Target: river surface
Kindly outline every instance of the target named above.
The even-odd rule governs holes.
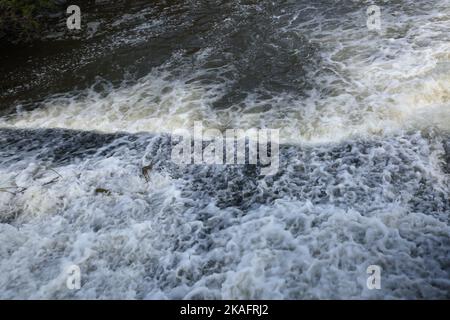
[[[59,32],[29,46],[0,46],[0,298],[232,299],[293,299],[342,298],[359,299],[450,298],[450,4],[449,0],[401,1],[196,1],[188,0],[81,3],[83,30],[69,34],[62,18]],[[280,130],[280,167],[276,175],[262,176],[255,165],[176,165],[171,161],[172,131],[182,128],[191,129],[197,120],[207,128],[228,129],[271,128]],[[381,32],[368,30],[366,9],[372,4],[381,6]],[[368,265],[381,266],[381,290],[369,290],[366,285]],[[66,287],[67,268],[75,264],[81,269],[81,289],[72,291]],[[143,169],[151,163],[154,167],[143,175]]]

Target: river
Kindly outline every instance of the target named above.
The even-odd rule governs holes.
[[[450,1],[380,1],[382,16],[380,32],[368,30],[366,10],[372,1],[199,1],[121,2],[82,7],[83,30],[68,37],[66,33],[55,33],[52,39],[25,46],[2,48],[0,70],[0,282],[0,298],[235,299],[321,299],[338,298],[363,299],[450,298]],[[170,157],[172,131],[192,127],[197,120],[210,128],[274,128],[280,131],[280,166],[276,175],[260,176],[256,165],[175,165]],[[65,269],[74,264],[81,268],[81,289],[67,290]],[[381,290],[370,290],[366,285],[368,265],[381,266]],[[143,176],[143,168],[152,163],[152,169]]]

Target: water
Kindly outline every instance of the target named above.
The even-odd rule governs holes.
[[[366,27],[367,3],[352,1],[173,1],[89,11],[88,21],[101,23],[77,38],[50,45],[35,44],[36,55],[24,50],[2,67],[4,71],[0,129],[1,153],[0,174],[0,296],[4,298],[212,298],[216,299],[257,298],[450,298],[450,202],[449,198],[450,119],[450,1],[390,1],[382,5],[382,33],[369,32]],[[211,128],[279,128],[282,145],[279,172],[274,176],[260,176],[256,166],[196,166],[179,167],[170,161],[171,131],[181,128],[191,128],[196,120]],[[65,269],[72,264],[80,265],[83,285],[79,291],[67,290]],[[366,268],[373,263],[382,267],[382,290],[368,290]],[[141,169],[152,162],[154,166],[146,182]]]

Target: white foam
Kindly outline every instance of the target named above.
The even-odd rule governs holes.
[[[101,152],[67,164],[39,161],[36,155],[19,158],[8,153],[10,145],[2,149],[6,159],[0,168],[0,263],[0,298],[187,298],[244,299],[355,298],[448,298],[450,290],[448,249],[450,245],[448,218],[448,177],[444,174],[441,163],[445,153],[439,139],[430,141],[419,134],[403,135],[398,133],[410,129],[435,128],[446,132],[449,128],[449,8],[440,0],[433,11],[416,16],[401,15],[397,20],[389,20],[384,35],[370,34],[364,27],[363,11],[352,14],[340,25],[326,19],[316,28],[306,28],[315,20],[298,25],[294,17],[285,29],[308,32],[307,37],[321,45],[322,62],[331,72],[317,72],[316,84],[303,99],[294,94],[281,93],[265,100],[255,94],[224,110],[213,109],[212,104],[222,97],[230,83],[199,80],[229,71],[227,65],[215,70],[200,68],[192,73],[186,61],[176,55],[135,84],[111,89],[105,94],[91,90],[49,98],[38,108],[0,119],[0,126],[12,128],[57,128],[109,132],[169,132],[181,128],[191,129],[197,119],[212,128],[280,127],[284,142],[314,142],[313,149],[294,149],[278,178],[255,179],[254,191],[243,200],[253,202],[246,208],[220,205],[221,197],[232,198],[236,182],[233,172],[218,168],[213,174],[187,173],[188,181],[171,176],[169,171],[151,171],[148,183],[141,173],[143,159],[157,158],[151,136],[144,155],[138,154],[130,141],[113,142]],[[381,291],[366,288],[366,266],[377,263],[383,268]],[[71,264],[80,265],[83,286],[77,291],[68,291],[64,271]],[[214,50],[207,47],[195,57],[200,67]],[[346,140],[349,145],[321,144]],[[38,156],[48,152],[36,147]],[[219,189],[222,177],[227,187]],[[120,152],[105,152],[109,148]]]
[[[252,127],[272,127],[281,129],[282,140],[286,142],[317,142],[338,141],[350,136],[370,134],[389,133],[403,129],[437,127],[444,130],[450,129],[448,118],[450,113],[449,88],[450,42],[448,38],[450,13],[444,2],[440,2],[426,15],[415,16],[399,15],[392,17],[387,11],[384,26],[385,32],[378,35],[357,24],[364,22],[364,15],[359,11],[349,15],[348,20],[323,24],[321,28],[308,28],[310,41],[321,46],[321,56],[325,67],[333,72],[317,73],[316,83],[334,91],[330,95],[313,89],[307,98],[300,99],[284,95],[263,100],[251,95],[242,103],[220,111],[212,109],[212,103],[220,98],[228,83],[224,82],[206,85],[197,79],[217,71],[200,69],[193,74],[182,71],[186,62],[179,60],[181,72],[179,78],[170,77],[170,71],[163,67],[157,69],[134,85],[115,89],[104,96],[88,89],[87,96],[77,96],[65,99],[49,99],[39,108],[29,112],[21,112],[8,119],[1,119],[0,125],[22,128],[62,128],[82,130],[97,130],[105,132],[171,132],[176,128],[191,128],[194,120],[207,121],[212,128],[231,126],[244,129]],[[305,25],[293,25],[286,26],[287,30],[304,32]],[[198,59],[207,59],[209,48],[198,54]],[[271,106],[268,110],[263,108],[266,104]]]

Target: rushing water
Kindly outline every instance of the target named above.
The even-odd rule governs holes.
[[[270,298],[450,298],[450,201],[449,197],[450,147],[450,1],[400,1],[196,1],[136,2],[135,5],[116,8],[104,4],[88,16],[92,21],[78,39],[63,40],[9,53],[1,70],[3,85],[0,127],[0,297],[5,298]],[[275,176],[260,176],[256,166],[178,166],[170,161],[171,131],[191,127],[196,120],[211,128],[280,128],[280,170]],[[382,32],[369,31],[366,26],[366,8],[373,3],[382,7]],[[82,288],[75,291],[66,289],[66,268],[74,263],[82,269]],[[368,290],[366,267],[374,264],[382,267],[382,290]],[[154,163],[148,179],[143,176],[142,167]]]

